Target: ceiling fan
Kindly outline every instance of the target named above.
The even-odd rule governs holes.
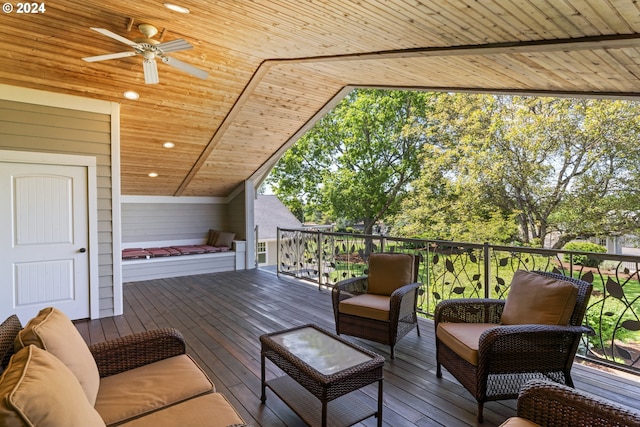
[[[91,29],[127,45],[133,48],[133,51],[129,51],[95,56],[82,58],[84,61],[91,62],[141,55],[143,56],[143,67],[145,82],[147,84],[155,84],[159,83],[157,64],[154,58],[159,58],[164,63],[201,79],[205,79],[209,76],[207,72],[194,66],[166,55],[168,53],[191,49],[193,46],[188,42],[183,39],[178,39],[163,43],[152,38],[158,31],[153,25],[147,24],[139,24],[138,28],[144,37],[134,39],[133,41],[121,36],[106,29],[91,27]]]

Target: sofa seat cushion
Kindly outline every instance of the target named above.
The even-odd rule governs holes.
[[[213,383],[195,362],[187,355],[179,355],[117,374],[102,378],[96,402],[95,407],[107,425],[111,425],[125,421],[199,395],[215,391]]]
[[[518,417],[511,417],[504,422],[498,427],[539,427],[539,425],[535,423],[524,418]]]
[[[339,312],[345,314],[357,316],[376,320],[389,321],[390,301],[390,296],[367,294],[362,294],[339,302]]]
[[[22,331],[17,336],[14,343],[16,351],[29,345],[34,345],[51,353],[69,368],[74,374],[80,383],[91,405],[95,404],[97,394],[100,381],[97,365],[86,343],[77,329],[66,315],[56,308],[50,307],[40,310],[37,316],[30,320]]]
[[[443,322],[438,324],[436,332],[437,338],[449,348],[472,365],[477,366],[478,360],[479,339],[483,332],[498,325],[491,323],[455,323]]]
[[[192,427],[225,427],[233,425],[244,425],[244,421],[225,397],[225,396],[219,393],[212,393],[200,396],[160,410],[140,418],[136,418],[121,425],[123,427],[146,427],[169,426]]]
[[[501,323],[506,325],[529,324],[567,325],[574,310],[578,292],[577,286],[567,281],[547,277],[528,271],[518,270],[514,275],[501,318]]]
[[[18,351],[12,358],[7,368],[0,379],[0,422],[1,426],[82,427],[105,426],[104,422],[88,400],[80,384],[75,376],[63,363],[50,353],[35,346],[31,345]]]

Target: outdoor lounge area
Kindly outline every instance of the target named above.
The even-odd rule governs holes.
[[[279,399],[268,390],[265,406],[260,401],[260,335],[311,323],[330,331],[335,330],[330,291],[289,277],[279,277],[268,271],[257,269],[127,283],[124,287],[124,315],[75,322],[86,342],[95,343],[136,332],[162,327],[174,327],[184,335],[188,352],[205,371],[220,392],[227,398],[250,426],[304,426],[303,422]],[[385,357],[384,369],[383,426],[421,426],[434,425],[461,426],[476,425],[476,401],[445,369],[442,378],[437,378],[433,321],[419,318],[421,336],[410,332],[395,347],[395,359],[390,359],[389,346],[347,336],[343,338]],[[578,362],[573,367],[572,374],[576,388],[640,411],[640,378],[614,374],[603,369],[584,366]],[[516,414],[516,400],[486,402],[483,426],[497,426]],[[377,399],[377,386],[372,384],[356,392],[358,399],[375,410]],[[268,379],[281,375],[280,370],[268,364],[266,374]],[[357,425],[375,425],[377,420],[372,417]]]
[[[250,2],[189,0],[183,4],[145,0],[58,0],[54,2],[5,3],[0,35],[0,246],[4,298],[0,298],[0,318],[33,319],[41,308],[53,306],[67,314],[89,345],[159,327],[173,327],[185,336],[187,351],[250,426],[296,426],[304,424],[286,404],[265,387],[260,336],[307,324],[336,331],[329,281],[364,271],[364,256],[351,257],[362,249],[336,234],[328,240],[334,260],[323,257],[321,234],[309,234],[288,248],[293,256],[279,249],[278,274],[255,269],[262,253],[255,212],[256,196],[282,156],[355,90],[413,90],[422,92],[628,101],[640,101],[640,3],[632,0],[413,1],[330,2],[326,1],[254,0]],[[597,290],[595,324],[607,317],[607,328],[596,328],[598,359],[625,363],[635,375],[576,364],[572,372],[576,387],[639,410],[640,256],[615,255],[612,262],[590,271],[576,270],[574,260],[526,246],[516,248],[489,244],[451,245],[397,238],[392,246],[423,257],[418,272],[434,280],[410,299],[420,315],[400,341],[377,342],[345,335],[343,339],[383,356],[384,392],[372,382],[353,393],[375,412],[382,399],[382,426],[477,425],[477,401],[443,364],[442,377],[437,371],[434,323],[428,316],[447,292],[475,298],[491,292],[503,299],[514,268],[554,270],[590,278]],[[611,160],[611,170],[631,184],[626,194],[637,196],[637,191],[617,162],[629,162],[638,174],[637,138],[628,150],[611,134],[600,132],[616,145],[602,150],[594,157]],[[234,247],[225,252],[172,256],[175,246],[201,244],[207,229],[234,233]],[[483,426],[497,426],[516,414],[516,399],[486,402]],[[602,216],[614,209],[631,218],[640,203],[626,207],[605,195]],[[402,133],[402,139],[446,141],[442,133]],[[138,259],[122,260],[123,249],[146,249],[134,254]],[[597,197],[587,193],[574,198],[587,206]],[[283,373],[267,364],[267,381]],[[317,249],[316,255],[299,257],[304,246]],[[520,175],[496,162],[488,162],[516,177]],[[368,426],[381,421],[372,416],[359,423]],[[637,135],[618,125],[615,134]],[[597,184],[602,181],[583,171],[579,174]],[[374,185],[350,187],[363,194]],[[452,105],[457,116],[472,111]],[[345,248],[336,254],[333,237]],[[490,149],[489,139],[472,137]],[[427,227],[405,236],[428,234]]]

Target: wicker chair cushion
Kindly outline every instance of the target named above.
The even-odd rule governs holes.
[[[449,348],[472,365],[477,366],[478,360],[479,340],[482,333],[488,329],[499,326],[493,323],[455,323],[443,322],[438,324],[436,332],[438,339]]]
[[[114,424],[149,413],[205,393],[210,393],[214,391],[214,385],[201,368],[188,355],[183,354],[102,378],[95,408],[108,425]],[[164,421],[155,425],[181,425],[181,423],[172,424]]]
[[[14,340],[22,328],[19,318],[15,315],[10,315],[0,326],[0,374],[8,364],[11,357],[14,353]]]
[[[539,427],[539,425],[535,423],[524,418],[516,417],[511,417],[504,422],[498,427]]]
[[[32,345],[22,349],[15,354],[0,381],[0,418],[3,426],[105,426],[104,422],[88,400],[80,384],[73,373],[60,361],[50,353]]]
[[[376,253],[370,255],[368,270],[368,293],[389,296],[397,289],[413,281],[414,261],[414,257],[407,254],[398,254]]]
[[[15,342],[15,351],[30,345],[34,345],[49,352],[55,356],[73,372],[85,392],[87,398],[93,407],[95,403],[100,381],[97,365],[87,345],[79,332],[68,317],[56,308],[50,307],[41,310],[36,317],[30,320],[22,331],[17,336]]]
[[[120,427],[146,427],[169,426],[202,426],[219,427],[246,426],[243,420],[223,395],[219,393],[210,393],[157,411],[140,418],[137,418],[120,425]]]
[[[377,320],[389,321],[390,303],[390,297],[384,295],[363,294],[340,301],[339,308],[339,312],[345,314]]]
[[[567,281],[554,279],[530,272],[518,270],[514,275],[509,294],[506,300],[500,323],[507,325],[532,324],[567,325],[574,310],[578,291],[577,286]]]

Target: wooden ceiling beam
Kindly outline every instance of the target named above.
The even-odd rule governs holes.
[[[209,156],[218,144],[226,131],[231,125],[236,116],[241,112],[242,108],[248,101],[255,89],[260,83],[262,79],[269,71],[271,65],[263,63],[257,69],[228,113],[207,144],[183,181],[174,194],[177,197],[182,196],[189,185],[195,177],[200,169],[206,162]]]
[[[282,59],[277,61],[284,63],[297,63],[354,60],[361,60],[407,58],[438,56],[479,56],[526,53],[607,49],[640,48],[640,33],[621,35],[610,35],[563,39],[507,42],[478,45],[415,48],[337,55],[319,56],[303,58]]]

